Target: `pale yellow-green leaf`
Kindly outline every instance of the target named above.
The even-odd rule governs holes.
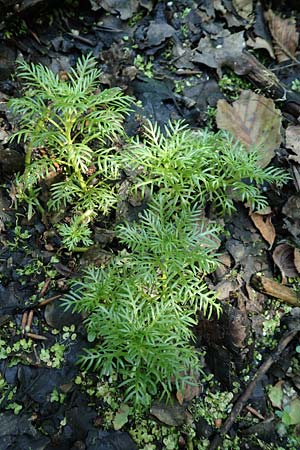
[[[268,393],[268,396],[273,406],[273,407],[281,409],[282,405],[283,395],[283,383],[285,383],[281,380],[282,381],[278,381],[274,386],[272,386]]]
[[[300,400],[297,396],[297,398],[293,399],[290,404],[290,409],[289,414],[291,422],[289,423],[292,425],[299,425],[300,423]]]
[[[113,425],[115,430],[119,430],[126,424],[128,420],[128,416],[130,412],[131,408],[126,404],[121,404],[119,409],[117,411],[115,417],[113,421]]]

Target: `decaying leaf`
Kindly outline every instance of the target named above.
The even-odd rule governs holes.
[[[261,167],[266,167],[274,156],[275,149],[279,147],[281,140],[280,127],[281,129],[281,113],[275,107],[273,100],[257,94],[249,90],[245,90],[241,92],[240,98],[231,105],[225,100],[219,100],[217,106],[217,114],[216,118],[218,128],[226,130],[230,132],[249,149],[255,147],[261,153],[260,164]]]
[[[148,29],[146,34],[146,38],[143,42],[139,42],[139,48],[154,47],[159,45],[174,34],[175,33],[175,29],[173,27],[166,23],[156,23],[155,21],[151,21],[149,24]]]
[[[272,386],[268,393],[268,396],[271,402],[273,407],[280,409],[281,409],[282,405],[283,395],[283,386],[284,382],[283,380],[279,380],[274,386]]]
[[[294,259],[294,247],[288,244],[280,244],[274,249],[273,256],[274,263],[277,265],[281,272],[283,277],[291,277],[291,278],[299,276],[299,274],[295,266]]]
[[[267,50],[270,56],[274,59],[275,59],[275,55],[271,44],[266,40],[263,38],[259,36],[254,37],[256,38],[249,37],[246,42],[249,47],[256,49],[263,49]]]
[[[285,204],[282,209],[283,214],[292,219],[296,222],[300,221],[300,195],[298,194],[299,195],[294,195],[290,196]],[[300,226],[299,229],[300,231]]]
[[[199,396],[201,391],[199,383],[199,374],[196,373],[189,375],[193,378],[192,383],[189,383],[185,382],[181,391],[177,391],[176,396],[177,400],[181,406],[184,402],[188,402],[195,398]]]
[[[294,250],[294,264],[296,268],[296,269],[300,275],[300,250],[296,248]]]
[[[289,126],[286,130],[286,146],[287,148],[292,150],[295,154],[296,155],[291,155],[290,154],[289,159],[294,161],[300,164],[300,126],[299,125],[295,126]]]
[[[231,348],[240,349],[247,347],[248,343],[249,336],[250,330],[250,322],[248,318],[246,313],[239,310],[237,308],[231,307],[228,312],[228,325],[229,323],[228,330],[227,341]]]
[[[113,425],[115,430],[119,430],[126,424],[128,420],[128,416],[131,410],[131,408],[126,404],[121,404],[119,408],[116,413],[115,417],[113,421]]]
[[[200,63],[216,69],[219,76],[222,77],[222,65],[232,65],[236,61],[240,59],[244,48],[245,48],[244,33],[243,31],[240,32],[231,34],[223,38],[223,43],[216,45],[216,42],[208,37],[205,37],[200,40],[199,44],[192,57],[192,61]]]
[[[168,425],[173,426],[178,426],[189,421],[191,417],[190,413],[186,409],[184,406],[177,404],[172,404],[170,403],[166,404],[162,402],[153,404],[149,412],[154,416],[160,421]]]
[[[233,0],[233,5],[235,9],[235,10],[239,15],[245,19],[249,19],[250,15],[251,16],[253,9],[253,0]]]
[[[107,11],[113,14],[120,14],[121,19],[124,20],[131,18],[138,9],[139,4],[139,0],[129,0],[125,2],[122,0],[90,0],[91,5],[93,10],[97,10],[103,7]]]
[[[300,424],[300,401],[299,397],[297,397],[293,399],[289,405],[290,409],[289,409],[290,425],[295,425]]]
[[[281,62],[294,58],[298,45],[299,38],[299,34],[296,30],[296,22],[294,18],[290,18],[284,19],[277,15],[271,10],[268,10],[265,14],[274,43],[274,50],[278,61]]]
[[[265,215],[257,213],[251,213],[250,215],[251,219],[256,227],[260,232],[263,238],[268,242],[270,246],[272,246],[276,237],[276,234],[274,226],[272,223],[271,218],[271,214],[265,214]]]

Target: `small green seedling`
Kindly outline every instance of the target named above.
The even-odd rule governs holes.
[[[153,195],[157,190],[170,198],[175,198],[179,205],[183,202],[189,204],[197,202],[204,208],[210,201],[223,214],[229,213],[235,210],[234,199],[249,203],[253,209],[264,209],[267,205],[267,200],[261,192],[261,185],[265,183],[275,183],[279,185],[288,181],[289,177],[285,171],[276,167],[260,168],[259,163],[259,153],[254,150],[249,152],[238,142],[234,142],[230,135],[222,131],[215,134],[206,130],[192,131],[187,125],[180,121],[168,124],[163,131],[157,126],[148,121],[144,128],[143,140],[135,140],[122,152],[120,164],[135,170],[138,174],[135,181],[135,187],[145,192],[147,187]]]
[[[93,212],[107,214],[118,200],[116,185],[120,175],[115,153],[114,144],[124,135],[123,124],[124,117],[130,110],[132,98],[123,94],[119,88],[100,90],[101,71],[96,68],[97,62],[90,54],[78,60],[75,69],[71,69],[65,81],[46,67],[39,64],[29,64],[24,61],[19,62],[17,72],[18,78],[24,83],[25,93],[23,97],[10,100],[9,107],[16,118],[20,129],[13,134],[12,138],[26,144],[25,172],[17,178],[17,197],[28,204],[30,217],[36,208],[42,213],[45,207],[38,198],[44,180],[51,177],[50,197],[46,206],[51,210],[73,207],[78,217],[74,220],[84,222],[85,217],[91,218]],[[84,245],[90,245],[87,231],[81,237],[75,222],[70,227],[62,228],[66,246],[73,249],[81,239]]]
[[[137,405],[148,405],[153,395],[160,393],[168,396],[175,385],[178,390],[190,379],[187,374],[197,370],[198,361],[197,354],[189,343],[193,338],[191,327],[195,325],[197,312],[200,308],[209,317],[213,312],[220,314],[220,307],[213,293],[207,289],[203,276],[213,270],[217,263],[215,252],[218,242],[216,238],[219,229],[201,222],[198,211],[183,205],[177,212],[173,201],[167,201],[162,194],[154,200],[139,222],[132,225],[120,225],[117,229],[117,238],[128,247],[129,252],[116,257],[106,269],[88,269],[82,281],[76,284],[76,289],[66,296],[64,302],[66,306],[80,312],[84,311],[89,314],[86,323],[89,339],[96,345],[82,356],[81,361],[87,369],[92,367],[105,376],[116,372],[120,378],[120,384],[125,390],[125,402],[130,401]]]

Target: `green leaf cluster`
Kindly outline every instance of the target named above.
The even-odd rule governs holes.
[[[71,69],[65,81],[42,64],[29,64],[24,61],[19,62],[17,72],[18,77],[24,84],[26,90],[23,97],[12,99],[9,104],[11,111],[18,118],[19,130],[14,133],[12,138],[25,142],[27,146],[25,162],[26,166],[24,174],[17,181],[17,196],[31,205],[30,216],[35,208],[42,209],[37,197],[40,182],[51,173],[56,174],[51,189],[51,196],[47,206],[54,211],[72,205],[76,211],[82,214],[91,209],[107,214],[117,201],[117,193],[114,187],[120,175],[115,153],[114,142],[124,135],[123,124],[124,116],[129,113],[133,99],[123,94],[119,88],[100,90],[101,71],[96,68],[97,62],[90,54],[78,60],[76,67]],[[68,234],[72,234],[71,228]]]
[[[182,374],[197,369],[198,361],[196,352],[189,343],[193,338],[191,327],[196,324],[196,313],[200,309],[209,316],[214,312],[220,314],[220,306],[203,281],[203,276],[216,267],[215,251],[218,246],[217,229],[201,222],[198,211],[183,207],[180,211],[174,212],[174,204],[160,195],[151,204],[138,223],[132,224],[122,224],[117,227],[117,237],[127,246],[128,252],[115,258],[106,269],[88,269],[84,278],[71,293],[65,297],[64,303],[68,307],[89,313],[86,324],[90,340],[96,339],[96,345],[82,356],[81,361],[88,369],[92,367],[104,375],[110,374],[116,371],[125,390],[125,400],[144,405],[148,404],[152,396],[158,393],[169,395],[175,385],[177,389],[182,389],[184,382],[189,381],[189,377]]]
[[[137,174],[134,187],[143,191],[148,187],[152,194],[158,190],[169,197],[181,202],[193,203],[198,201],[203,207],[210,201],[223,214],[232,212],[235,208],[234,199],[249,203],[253,209],[262,209],[267,206],[267,200],[261,192],[261,185],[265,183],[272,183],[281,184],[286,182],[289,178],[284,170],[275,167],[261,168],[259,164],[259,154],[254,148],[249,152],[238,142],[233,142],[233,137],[223,131],[213,133],[206,130],[194,131],[188,128],[183,122],[169,123],[162,132],[158,125],[148,121],[144,128],[143,139],[136,139],[129,145],[125,149],[121,155],[120,165],[134,169]]]
[[[87,268],[84,276],[64,299],[64,306],[85,313],[88,336],[93,345],[81,358],[82,364],[105,375],[117,372],[120,383],[125,392],[125,401],[131,401],[137,405],[148,405],[153,394],[170,395],[174,385],[179,391],[199,365],[196,351],[191,344],[193,339],[192,327],[195,323],[199,309],[209,317],[213,313],[220,314],[220,307],[213,293],[207,288],[204,277],[216,268],[219,228],[209,223],[200,211],[209,201],[222,213],[229,213],[235,208],[234,201],[239,200],[250,203],[253,208],[263,208],[267,202],[260,189],[263,183],[284,183],[289,177],[281,170],[273,167],[262,169],[259,165],[259,154],[254,150],[249,152],[227,134],[191,130],[180,121],[167,125],[163,131],[156,124],[146,123],[141,137],[130,139],[125,136],[122,124],[133,100],[116,88],[99,90],[101,75],[92,56],[88,55],[79,60],[64,81],[44,66],[19,62],[18,75],[27,89],[23,97],[11,100],[10,107],[19,120],[20,128],[13,137],[27,144],[25,172],[17,178],[17,196],[27,202],[29,217],[36,209],[43,210],[38,198],[42,181],[50,175],[54,175],[47,207],[52,210],[72,208],[73,216],[68,224],[57,225],[64,244],[71,251],[78,250],[80,245],[87,247],[92,244],[90,224],[99,213],[106,214],[116,205],[121,184],[120,170],[131,175],[133,189],[144,195],[150,191],[151,201],[137,222],[119,224],[116,228],[116,237],[125,249],[115,256],[106,268]],[[123,144],[117,149],[119,139]]]

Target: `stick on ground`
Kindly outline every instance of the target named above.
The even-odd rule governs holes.
[[[297,334],[300,330],[296,329],[287,333],[279,342],[277,347],[275,350],[260,367],[257,371],[254,379],[250,382],[245,390],[240,396],[233,407],[230,414],[209,446],[209,450],[216,450],[221,444],[222,440],[229,431],[233,425],[237,417],[241,412],[254,390],[257,384],[267,372],[270,368],[279,358],[281,354],[284,350]]]

